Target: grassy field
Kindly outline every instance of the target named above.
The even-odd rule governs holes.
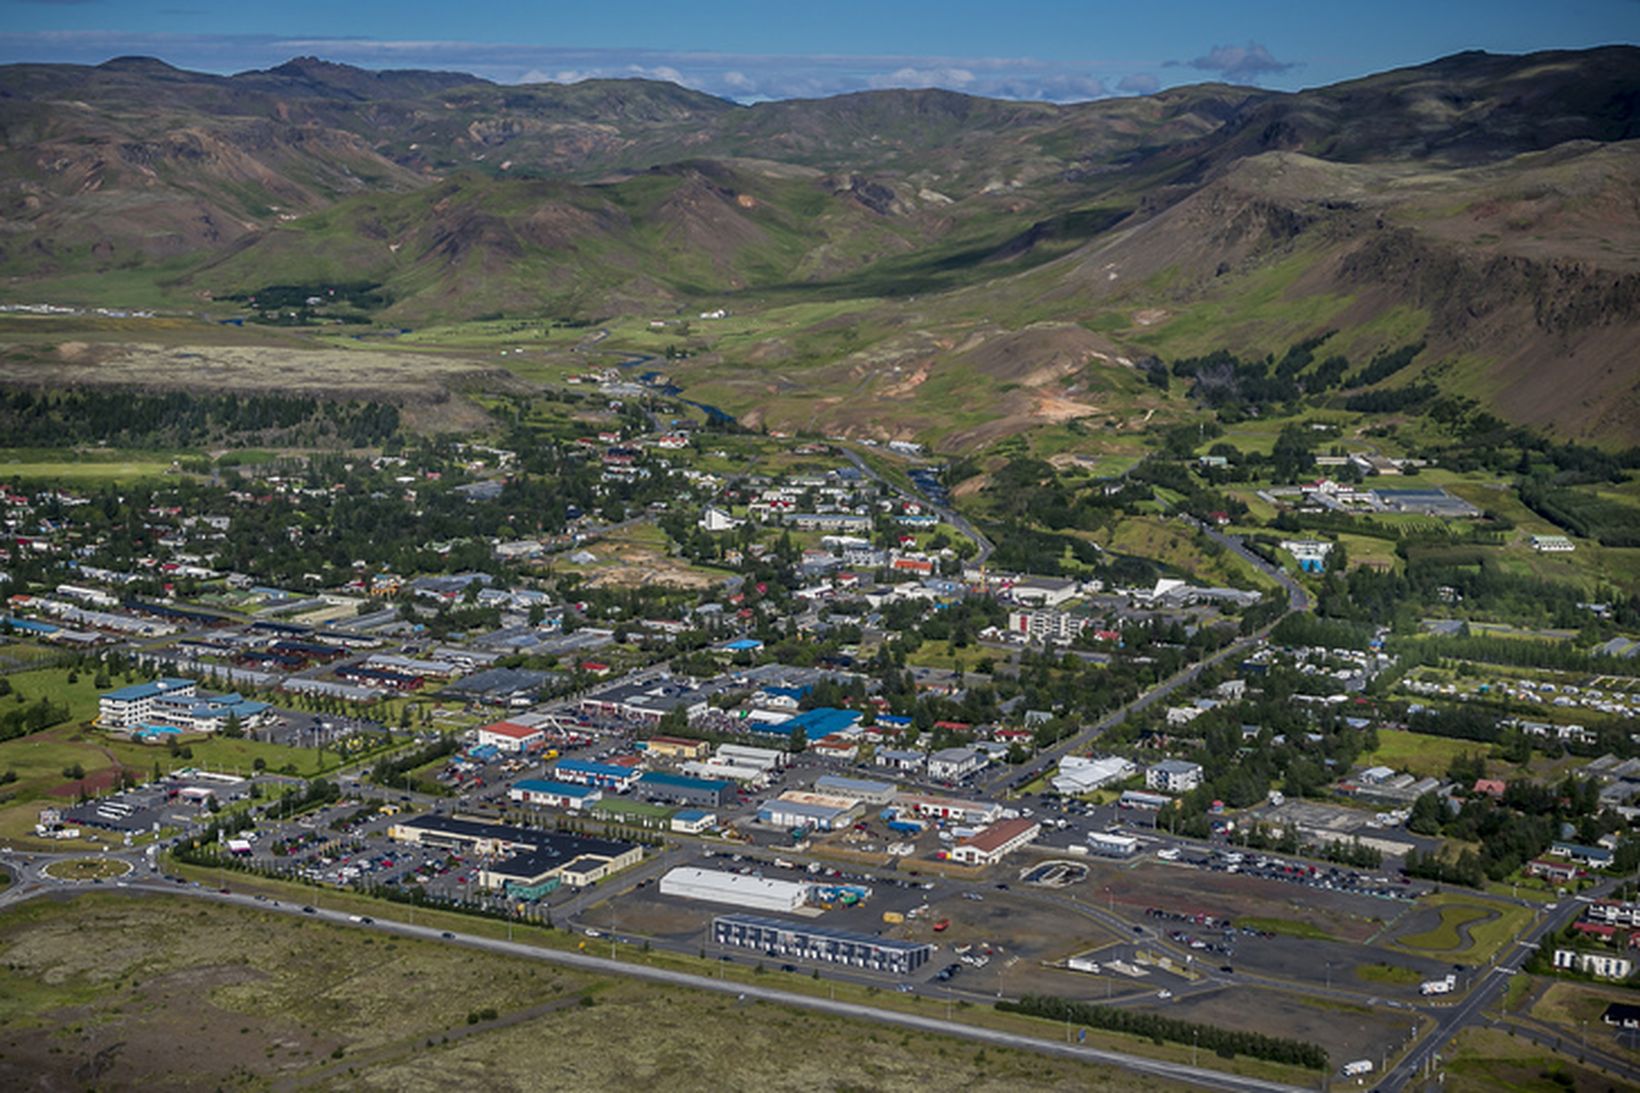
[[[1237,925],[1242,927],[1275,934],[1320,941],[1334,941],[1339,940],[1331,934],[1312,923],[1284,918],[1238,918]]]
[[[1585,1025],[1606,1032],[1600,1020],[1606,1008],[1613,1003],[1633,1004],[1635,1000],[1634,992],[1615,986],[1606,987],[1572,982],[1555,982],[1550,985],[1532,1006],[1530,1014],[1533,1018],[1563,1029],[1570,1035],[1578,1035]]]
[[[327,908],[387,918],[411,917],[419,924],[495,938],[510,937],[548,948],[586,948],[588,943],[569,933],[522,925],[511,932],[504,923],[446,912],[415,910],[352,893],[173,863],[167,870],[212,885],[227,883],[236,891],[262,891],[275,898],[320,903]],[[779,983],[785,989],[911,1013],[944,1012],[944,1006],[931,1006],[929,999],[846,983],[833,983],[801,976],[781,977]],[[769,982],[762,975],[743,963],[726,963],[658,949],[648,952],[622,946],[620,960],[746,982]],[[958,1021],[1052,1038],[1060,1028],[1053,1022],[959,1003],[951,1015]],[[1156,1044],[1147,1039],[1089,1030],[1087,1044],[1174,1061],[1189,1060],[1190,1047],[1170,1043]],[[1297,1084],[1309,1081],[1314,1075],[1300,1069],[1243,1058],[1232,1060],[1214,1059],[1214,1065],[1241,1074]]]
[[[1491,746],[1485,743],[1440,737],[1400,730],[1380,729],[1378,733],[1378,748],[1361,756],[1358,761],[1364,766],[1382,765],[1424,776],[1444,776],[1453,759],[1470,754],[1490,755]]]
[[[78,457],[66,450],[51,457],[34,450],[0,449],[0,479],[90,485],[108,482],[133,482],[160,478],[173,472],[173,458],[167,454],[100,452],[94,457]]]
[[[1606,1076],[1578,1064],[1568,1057],[1555,1054],[1526,1040],[1490,1028],[1469,1028],[1462,1031],[1443,1054],[1446,1058],[1444,1090],[1456,1093],[1562,1093],[1569,1090],[1578,1093],[1599,1093],[1616,1088]]]
[[[32,903],[0,914],[0,1084],[19,1089],[54,1076],[109,1087],[261,1088],[276,1083],[359,1089],[538,1089],[542,1073],[589,1088],[839,1088],[839,1058],[856,1088],[914,1090],[951,1084],[995,1090],[1026,1088],[1119,1091],[1173,1087],[1114,1071],[1018,1052],[994,1049],[721,996],[690,992],[260,913],[167,899],[98,892],[63,904]],[[618,1051],[564,1051],[565,1044],[618,1043]]]
[[[1439,922],[1418,933],[1399,936],[1394,942],[1395,946],[1409,952],[1469,964],[1483,964],[1531,922],[1532,912],[1523,907],[1481,900],[1461,894],[1448,892],[1427,896],[1417,902],[1420,908],[1439,908]]]
[[[1366,982],[1401,985],[1409,985],[1417,983],[1423,978],[1420,973],[1413,969],[1380,963],[1356,964],[1353,972],[1357,978]]]

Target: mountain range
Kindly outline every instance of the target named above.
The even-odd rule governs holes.
[[[760,390],[813,395],[764,412],[795,424],[837,428],[852,394],[888,398],[909,381],[903,435],[923,435],[943,408],[927,403],[942,367],[988,384],[999,418],[1024,421],[1099,384],[1085,372],[1224,349],[1259,356],[1324,333],[1354,361],[1414,340],[1426,346],[1411,371],[1518,422],[1593,442],[1640,443],[1640,375],[1632,353],[1640,323],[1640,49],[1610,48],[1510,56],[1469,53],[1296,94],[1217,84],[1063,106],[982,99],[944,91],[884,91],[743,106],[666,83],[633,79],[503,87],[458,72],[368,71],[308,58],[232,77],[186,72],[149,58],[119,58],[95,67],[39,64],[0,67],[0,296],[6,301],[160,305],[209,311],[273,284],[368,283],[367,320],[413,325],[494,316],[550,315],[595,322],[712,308],[790,310],[790,328],[737,349],[713,346],[699,364],[721,398],[748,406]],[[995,438],[981,421],[948,434],[957,447]]]

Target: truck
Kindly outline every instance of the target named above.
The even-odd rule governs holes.
[[[910,820],[895,819],[888,822],[887,826],[890,831],[905,834],[918,834],[924,829],[924,825],[918,821]]]
[[[1374,1069],[1374,1065],[1370,1060],[1361,1059],[1346,1063],[1343,1067],[1342,1072],[1345,1077],[1353,1077],[1371,1073]]]
[[[1456,979],[1454,974],[1448,973],[1444,978],[1435,980],[1425,981],[1420,985],[1420,993],[1425,996],[1438,995],[1450,993],[1455,990]]]

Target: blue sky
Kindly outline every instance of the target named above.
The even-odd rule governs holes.
[[[370,67],[452,68],[503,82],[634,76],[660,77],[742,101],[827,94],[871,88],[937,86],[999,97],[1073,100],[1218,79],[1284,89],[1320,85],[1471,48],[1511,53],[1640,41],[1640,0],[1382,0],[1344,5],[1318,0],[1154,0],[1150,3],[1059,0],[826,0],[802,5],[783,0],[684,3],[650,0],[513,3],[473,0],[437,5],[376,0],[280,0],[274,4],[206,3],[201,0],[0,0],[0,61],[98,62],[121,54],[153,54],[181,67],[224,73],[271,66],[299,54]]]

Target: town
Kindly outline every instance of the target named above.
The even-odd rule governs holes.
[[[1481,1007],[1553,984],[1623,984],[1635,976],[1640,741],[1633,598],[1602,604],[1433,549],[1396,563],[1362,560],[1385,525],[1527,554],[1562,550],[1447,492],[1341,485],[1431,468],[1376,457],[1300,455],[1286,471],[1197,454],[1161,434],[1161,451],[1126,474],[1075,483],[1021,460],[993,472],[1008,490],[959,512],[954,469],[912,446],[754,434],[682,412],[662,388],[615,370],[571,377],[557,396],[583,432],[554,415],[480,443],[394,434],[380,452],[281,458],[116,488],[7,486],[0,756],[9,901],[65,883],[184,888],[319,915],[334,892],[381,903],[355,927],[420,910],[549,931],[616,959],[666,951],[718,975],[770,973],[1050,1017],[1069,1006],[1088,1029],[1154,1028],[1156,1037],[1360,1081],[1419,1073]],[[1006,511],[1067,501],[1099,519],[1138,522],[1155,536],[1150,550],[1019,530]],[[1582,1050],[1613,1073],[1633,1077],[1634,1007],[1611,999]],[[1275,1017],[1247,1022],[1250,996]]]

